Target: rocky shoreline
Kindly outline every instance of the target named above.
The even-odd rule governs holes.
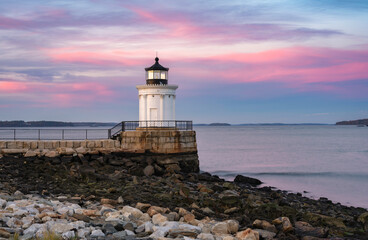
[[[368,211],[362,208],[349,207],[334,203],[325,198],[315,200],[296,194],[267,187],[258,188],[254,185],[260,182],[244,177],[238,177],[236,182],[227,181],[208,173],[182,173],[179,168],[158,175],[150,175],[149,172],[135,174],[125,169],[101,172],[80,168],[54,166],[51,162],[45,161],[44,165],[38,164],[32,167],[32,161],[14,157],[0,160],[0,238],[8,238],[19,232],[20,239],[29,239],[42,236],[46,230],[64,237],[64,239],[78,238],[85,239],[163,239],[167,238],[212,240],[263,239],[368,239]]]

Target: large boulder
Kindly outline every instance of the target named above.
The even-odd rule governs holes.
[[[245,176],[239,175],[237,175],[234,180],[235,183],[246,184],[252,185],[253,186],[257,186],[263,183],[263,182],[257,179]]]
[[[295,233],[300,236],[309,236],[322,238],[327,236],[328,234],[328,228],[314,227],[308,223],[306,222],[298,221],[296,222],[295,223]]]

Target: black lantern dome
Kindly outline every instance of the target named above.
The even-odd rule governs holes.
[[[166,85],[168,82],[168,74],[169,68],[166,68],[159,64],[159,59],[157,56],[155,59],[155,64],[148,68],[145,68],[146,74],[146,84],[162,84]]]

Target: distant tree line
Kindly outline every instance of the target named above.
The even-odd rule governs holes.
[[[358,119],[360,120],[355,120],[345,121],[337,122],[336,125],[368,125],[368,119]]]

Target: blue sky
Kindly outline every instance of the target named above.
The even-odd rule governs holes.
[[[368,118],[368,1],[321,0],[295,1],[290,0],[268,1],[184,1],[141,1],[93,0],[69,1],[65,0],[45,1],[14,0],[0,2],[0,120],[115,121],[138,119],[138,99],[135,85],[144,83],[144,68],[153,64],[156,51],[159,55],[161,64],[170,68],[169,83],[178,84],[176,110],[177,119],[192,119],[195,123],[217,122],[244,123],[275,122],[294,123],[311,122],[332,123],[342,120]]]

